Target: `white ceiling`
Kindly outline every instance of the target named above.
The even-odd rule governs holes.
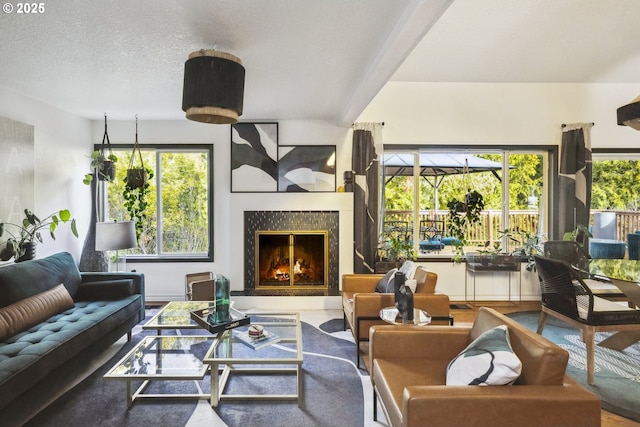
[[[185,118],[181,108],[183,67],[190,51],[213,48],[239,56],[246,70],[243,120],[277,120],[292,119],[325,120],[346,126],[354,121],[387,80],[426,82],[511,82],[640,83],[640,24],[640,0],[330,0],[172,0],[67,0],[43,3],[46,10],[40,14],[3,13],[0,19],[0,86],[90,119],[101,119],[106,112],[110,119],[132,119],[137,113],[142,120]]]

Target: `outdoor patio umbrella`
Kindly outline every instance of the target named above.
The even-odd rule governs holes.
[[[438,201],[438,189],[444,178],[449,175],[455,175],[467,173],[490,172],[501,182],[501,178],[496,172],[502,169],[501,163],[485,159],[462,153],[420,153],[420,174],[434,189],[434,198],[435,202],[434,211],[439,210]],[[397,176],[413,176],[414,158],[413,153],[390,153],[384,155],[384,173],[385,183]]]

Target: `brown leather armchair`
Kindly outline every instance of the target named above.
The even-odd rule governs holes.
[[[378,325],[371,327],[369,356],[371,365],[370,377],[374,390],[374,419],[377,412],[378,398],[390,427],[466,426],[511,427],[570,426],[581,427],[600,426],[601,416],[600,399],[567,376],[568,352],[545,338],[492,309],[481,307],[473,326],[433,327]],[[447,366],[467,345],[484,332],[498,325],[506,325],[513,350],[523,364],[521,374],[513,385],[457,386],[446,385]]]
[[[395,298],[394,293],[380,293],[376,292],[377,283],[385,276],[382,274],[344,274],[342,281],[343,328],[349,327],[356,341],[356,359],[359,368],[359,343],[369,341],[369,327],[378,324],[386,324],[380,318],[379,313],[382,308],[394,306]],[[450,314],[449,299],[448,295],[434,293],[438,276],[419,265],[413,277],[417,283],[414,295],[414,308],[424,310],[432,316],[432,325],[453,325],[453,318]]]

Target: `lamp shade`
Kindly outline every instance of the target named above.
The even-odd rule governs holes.
[[[182,107],[187,119],[205,123],[220,124],[235,124],[243,111],[243,102],[245,71],[239,58],[227,53],[214,50],[200,50],[190,54],[185,66]]]
[[[640,131],[640,96],[637,96],[632,102],[617,109],[617,121],[618,125],[624,125]]]
[[[126,249],[137,247],[137,240],[133,221],[124,221],[122,222],[100,222],[96,223],[96,251],[104,251]]]

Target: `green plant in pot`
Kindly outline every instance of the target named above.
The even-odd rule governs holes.
[[[460,262],[464,256],[464,247],[467,243],[466,236],[466,232],[469,227],[480,222],[481,218],[480,214],[484,207],[484,198],[479,192],[469,189],[462,200],[454,198],[450,199],[447,203],[448,212],[447,221],[449,234],[456,238],[454,245],[454,254],[453,261]]]
[[[70,211],[65,209],[61,210],[41,219],[28,209],[25,209],[22,224],[4,223],[0,223],[0,239],[6,233],[9,237],[0,250],[0,261],[6,261],[14,257],[15,261],[18,262],[35,258],[35,247],[38,242],[42,243],[43,239],[41,231],[48,228],[51,238],[55,241],[55,232],[61,223],[70,223],[70,227],[73,234],[77,239],[78,235],[75,217],[71,218]],[[9,229],[14,228],[13,232]]]
[[[85,174],[83,181],[86,185],[90,185],[94,176],[97,176],[100,181],[107,181],[111,182],[115,179],[116,171],[115,164],[118,159],[113,153],[111,149],[109,137],[107,131],[107,117],[105,113],[105,129],[102,142],[99,150],[93,151],[91,155],[90,167],[92,172]],[[109,154],[107,155],[104,151],[108,149]]]

